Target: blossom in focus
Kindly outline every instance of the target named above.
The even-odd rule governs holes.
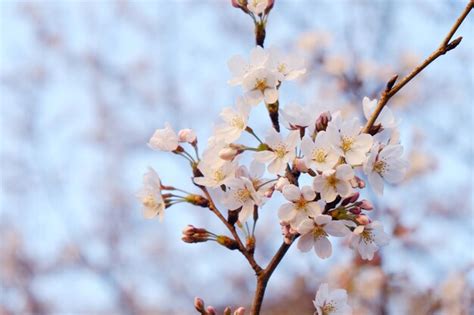
[[[282,205],[279,209],[278,213],[279,219],[290,223],[292,227],[296,227],[305,219],[309,217],[307,216],[315,217],[321,214],[322,210],[320,204],[314,200],[316,196],[315,192],[308,186],[303,186],[301,189],[295,185],[291,184],[283,187],[282,192],[283,196],[290,202]]]
[[[236,108],[226,107],[221,111],[220,116],[224,122],[223,124],[217,126],[215,132],[216,138],[223,141],[225,143],[230,143],[237,140],[240,136],[242,132],[246,129],[250,108],[248,104],[246,104],[243,98],[238,98],[236,104]]]
[[[148,172],[144,174],[143,179],[143,186],[141,190],[137,193],[137,196],[140,200],[143,206],[143,214],[145,218],[150,219],[159,216],[160,221],[162,221],[164,217],[165,203],[161,193],[161,182],[159,176],[153,168],[149,167]]]
[[[252,105],[257,105],[263,100],[268,104],[275,103],[278,99],[278,92],[277,88],[278,80],[273,72],[266,68],[260,68],[247,74],[244,78],[242,85],[245,92],[244,96],[248,102]]]
[[[404,178],[407,167],[406,161],[402,158],[403,148],[401,145],[388,145],[383,147],[381,150],[379,145],[373,147],[363,168],[368,177],[369,183],[377,194],[383,194],[384,186],[384,180],[392,184],[398,183]]]
[[[336,115],[328,125],[327,130],[327,135],[329,140],[338,154],[343,157],[344,157],[347,163],[353,165],[359,165],[366,161],[366,154],[371,148],[373,141],[372,137],[368,134],[359,134],[362,128],[357,118],[349,120],[342,121],[340,115]]]
[[[318,256],[323,259],[330,257],[332,253],[332,246],[328,238],[329,235],[341,237],[351,234],[349,228],[341,221],[333,221],[331,216],[319,214],[313,218],[306,218],[299,223],[296,229],[301,235],[298,241],[297,248],[304,252],[308,252],[313,247]]]
[[[352,187],[349,181],[354,178],[354,172],[351,166],[347,164],[338,165],[334,171],[334,169],[327,170],[322,172],[322,174],[315,176],[313,183],[313,187],[315,191],[321,193],[321,198],[327,202],[331,202],[335,200],[338,194],[342,197],[347,197],[352,191]]]
[[[179,143],[179,138],[175,131],[174,131],[169,123],[165,123],[165,128],[156,130],[150,139],[148,143],[149,147],[155,150],[168,151],[173,151],[178,147]]]
[[[388,244],[389,240],[389,236],[384,232],[383,226],[379,221],[375,221],[366,225],[360,225],[354,229],[351,235],[350,245],[352,249],[357,249],[362,258],[368,260],[372,260],[375,252],[382,246]]]
[[[255,190],[253,184],[249,179],[245,178],[235,178],[228,181],[227,185],[229,189],[224,194],[223,202],[230,210],[234,210],[242,208],[239,214],[239,221],[242,223],[246,221],[250,215],[252,215],[254,210],[254,206],[260,206],[262,202],[260,197]]]
[[[215,160],[211,160],[207,161],[203,160],[198,165],[199,170],[203,173],[203,177],[195,177],[194,182],[199,185],[214,188],[227,184],[231,179],[235,178],[235,171],[237,167],[236,161],[224,161],[218,162]]]
[[[352,309],[347,303],[348,296],[346,291],[342,289],[329,290],[329,286],[326,282],[320,285],[320,286],[316,294],[315,301],[314,299],[313,303],[316,309],[316,315],[348,315],[352,314]]]
[[[291,131],[285,140],[283,140],[281,134],[277,132],[273,129],[271,129],[270,133],[265,139],[265,143],[269,146],[271,150],[260,151],[255,153],[254,158],[258,161],[264,163],[269,163],[268,167],[268,171],[273,174],[284,174],[287,164],[288,163],[293,161],[296,155],[295,153],[295,149],[298,143],[299,137],[298,131]]]
[[[301,144],[301,150],[304,156],[305,163],[308,167],[318,171],[324,171],[332,169],[335,166],[339,159],[339,155],[334,151],[324,131],[319,131],[314,142],[307,136],[303,137]]]

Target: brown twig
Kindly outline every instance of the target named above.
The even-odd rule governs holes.
[[[256,315],[260,314],[260,312],[266,288],[269,280],[272,274],[279,264],[296,238],[296,236],[289,245],[283,242],[277,252],[272,259],[266,268],[258,275],[257,280],[257,285],[251,310],[250,315]]]
[[[377,118],[384,107],[390,99],[393,96],[412,79],[431,63],[439,57],[445,54],[449,51],[457,47],[463,38],[459,37],[451,41],[452,37],[474,6],[474,0],[470,0],[464,10],[454,24],[438,48],[409,74],[396,84],[395,83],[398,77],[399,76],[395,76],[390,79],[378,102],[377,107],[369,119],[362,132],[367,134],[373,126]]]
[[[263,270],[255,260],[252,253],[248,251],[244,244],[242,242],[236,230],[234,225],[230,224],[222,214],[217,208],[214,203],[206,187],[197,185],[203,192],[208,200],[209,200],[209,204],[208,208],[215,214],[228,229],[231,233],[238,245],[238,250],[242,253],[249,263],[252,268],[255,272],[258,277]]]

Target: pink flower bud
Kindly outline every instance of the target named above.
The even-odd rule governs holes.
[[[234,315],[245,315],[245,309],[244,307],[240,307],[234,311]]]
[[[222,160],[231,161],[237,156],[238,152],[236,149],[232,148],[228,147],[230,148],[225,148],[219,151],[219,156]]]
[[[371,202],[365,199],[363,199],[360,204],[359,207],[365,210],[372,210],[373,208],[373,206]]]
[[[191,129],[183,129],[178,132],[178,138],[179,142],[186,142],[191,144],[195,144],[197,139],[195,132]]]
[[[264,192],[264,196],[267,198],[271,198],[275,189],[273,188],[275,187],[273,187],[269,189]]]
[[[197,311],[202,312],[206,311],[204,309],[204,302],[201,298],[197,297],[195,297],[194,301],[194,305]]]
[[[305,164],[304,160],[300,158],[296,158],[298,159],[295,159],[294,164],[295,168],[300,172],[304,173],[308,172],[308,169],[306,165]]]
[[[283,187],[291,183],[289,181],[286,177],[280,177],[275,185],[275,190],[282,192]]]
[[[349,204],[353,203],[357,201],[360,195],[359,192],[354,192],[354,193],[347,197],[342,200],[341,205],[341,206],[345,206]]]
[[[356,218],[356,221],[361,225],[366,225],[370,223],[370,219],[367,216],[359,214]]]
[[[216,311],[214,307],[210,306],[208,306],[206,310],[208,315],[216,315]]]
[[[247,5],[247,0],[231,0],[232,7],[233,6],[237,8],[246,7]]]
[[[357,206],[355,207],[351,209],[350,208],[350,212],[357,215],[361,213],[361,208]]]
[[[329,121],[331,121],[331,116],[330,112],[324,112],[317,118],[315,126],[316,131],[325,131],[328,125]]]
[[[188,225],[183,229],[182,234],[185,235],[191,235],[195,233],[195,227],[192,225]]]
[[[223,312],[223,315],[231,315],[232,313],[231,314],[231,309],[230,307],[226,307]]]

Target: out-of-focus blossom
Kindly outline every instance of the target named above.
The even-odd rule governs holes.
[[[143,206],[143,214],[145,218],[150,219],[159,216],[160,221],[162,221],[164,217],[165,203],[161,193],[161,182],[159,176],[153,168],[149,167],[148,172],[144,174],[143,179],[143,186],[141,190],[137,193],[137,196],[140,200]]]
[[[148,144],[149,147],[155,150],[168,151],[173,151],[178,147],[179,143],[179,138],[175,131],[174,131],[169,123],[165,123],[165,128],[161,129],[157,129],[152,136]]]

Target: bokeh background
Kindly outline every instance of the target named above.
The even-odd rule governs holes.
[[[221,109],[232,104],[241,91],[227,85],[230,74],[225,63],[233,54],[247,54],[254,45],[252,20],[223,0],[87,1],[1,1],[0,6],[0,156],[1,160],[0,225],[0,314],[194,314],[192,300],[196,294],[221,311],[225,306],[248,306],[254,289],[252,270],[240,255],[213,244],[185,244],[180,240],[182,228],[189,223],[221,233],[226,232],[207,210],[178,205],[168,209],[164,223],[143,219],[135,194],[141,185],[142,175],[150,165],[158,171],[164,183],[192,190],[188,166],[177,157],[149,150],[146,143],[154,130],[168,121],[176,128],[195,128],[201,144],[205,144]],[[473,311],[473,179],[474,19],[470,15],[456,34],[465,36],[460,46],[435,62],[388,103],[401,121],[402,140],[411,166],[405,181],[380,198],[368,191],[365,196],[377,205],[371,216],[383,221],[393,239],[370,264],[362,263],[342,241],[331,258],[323,261],[312,253],[304,254],[292,248],[270,282],[264,309],[266,314],[313,314],[311,300],[322,280],[348,290],[356,314],[468,314]],[[468,0],[390,0],[368,1],[336,0],[277,1],[268,21],[266,45],[301,55],[307,62],[308,74],[299,81],[286,84],[281,88],[281,103],[319,104],[329,109],[340,108],[361,116],[362,96],[376,97],[392,74],[404,75],[437,47]],[[281,241],[276,211],[279,201],[266,206],[258,228],[257,260],[263,263],[269,260]],[[270,125],[264,111],[257,111],[251,126],[261,132]]]

